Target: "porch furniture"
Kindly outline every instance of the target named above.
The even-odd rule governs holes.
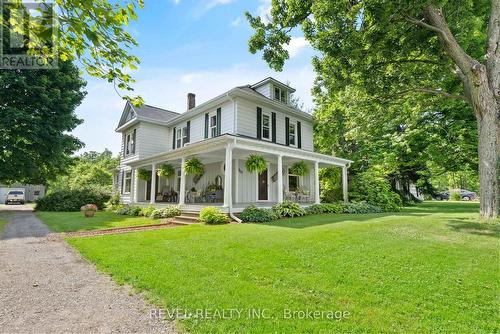
[[[174,190],[169,187],[166,187],[162,192],[162,201],[165,202],[177,202],[178,200],[178,193]]]
[[[305,203],[310,202],[310,192],[308,191],[300,191],[302,192],[297,192],[297,201],[300,203]]]
[[[209,191],[206,193],[206,197],[207,202],[215,203],[216,202],[220,202],[223,200],[224,192],[222,189],[221,190]]]
[[[285,191],[284,194],[284,199],[290,201],[295,201],[296,199],[296,193],[294,192],[289,191]]]
[[[200,202],[201,194],[200,192],[196,191],[195,192],[191,191],[187,193],[186,198],[186,202],[197,203],[195,202]]]

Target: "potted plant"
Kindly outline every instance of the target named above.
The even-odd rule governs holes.
[[[163,164],[157,171],[157,175],[164,178],[168,179],[175,175],[175,168],[170,164]]]
[[[245,166],[248,171],[252,173],[255,172],[259,174],[263,172],[267,169],[267,164],[266,160],[262,156],[255,154],[250,154],[248,158],[245,163]]]
[[[194,157],[185,161],[184,168],[186,175],[191,174],[191,175],[200,176],[204,174],[204,165],[198,158]]]
[[[145,181],[150,181],[152,176],[152,172],[144,169],[138,169],[138,178]]]
[[[81,212],[83,212],[85,217],[93,217],[95,213],[97,210],[97,206],[94,204],[87,204],[81,207]]]
[[[304,161],[300,161],[295,163],[290,167],[290,170],[291,174],[299,176],[303,176],[307,174],[309,171],[309,167]]]

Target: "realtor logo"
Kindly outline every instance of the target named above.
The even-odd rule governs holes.
[[[58,55],[57,50],[57,33],[58,31],[56,7],[54,1],[38,1],[0,0],[0,11],[3,15],[0,19],[0,69],[52,69],[57,68]]]

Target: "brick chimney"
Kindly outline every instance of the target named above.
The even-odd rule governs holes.
[[[196,105],[195,98],[195,94],[193,93],[188,93],[187,96],[187,109],[189,110],[195,107]]]

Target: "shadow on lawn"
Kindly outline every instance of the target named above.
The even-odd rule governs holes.
[[[457,232],[467,233],[476,235],[487,236],[498,238],[500,238],[500,224],[496,223],[480,223],[475,219],[468,219],[465,218],[461,219],[455,219],[449,220],[448,225],[452,229]]]

